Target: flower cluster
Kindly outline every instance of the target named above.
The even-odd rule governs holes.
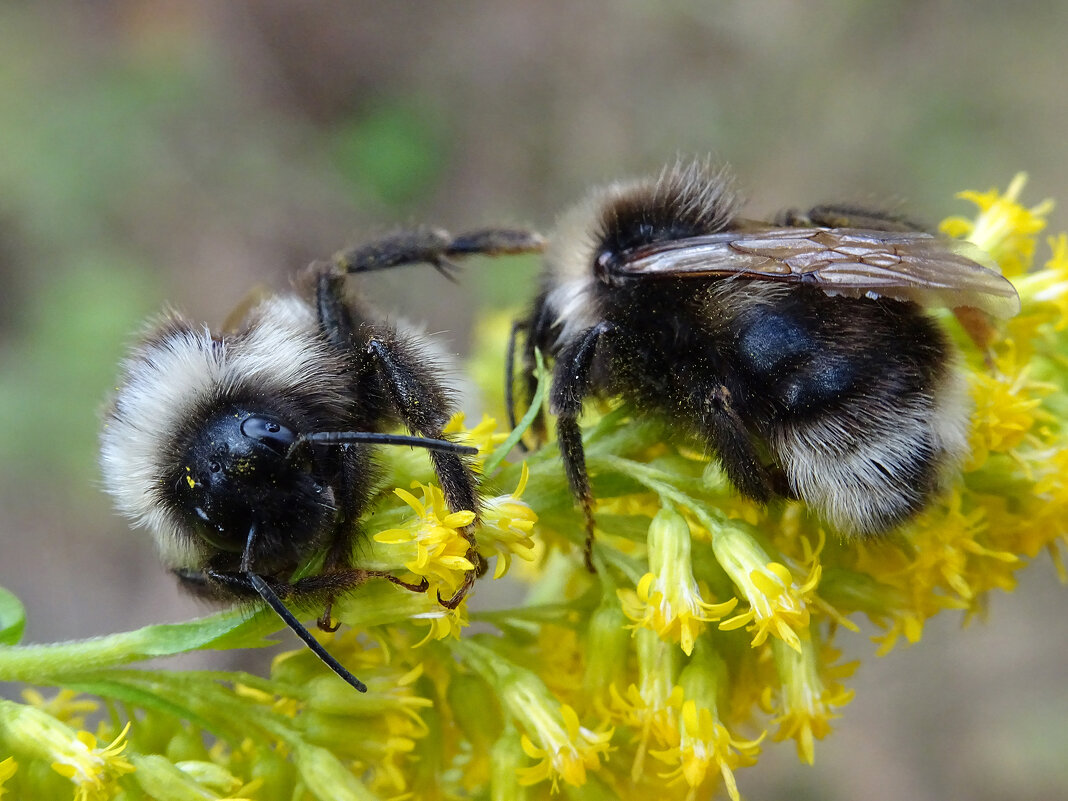
[[[801,761],[809,763],[854,693],[845,685],[857,664],[841,659],[843,640],[882,654],[922,638],[926,621],[943,610],[980,614],[994,589],[1012,591],[1021,568],[1044,554],[1063,575],[1062,550],[1068,539],[1068,365],[1068,234],[1048,239],[1049,257],[1036,269],[1040,233],[1051,205],[1021,206],[1022,176],[1005,192],[963,193],[979,214],[945,221],[943,232],[986,250],[1021,292],[1022,313],[976,344],[947,311],[943,321],[959,342],[974,406],[970,458],[949,491],[894,536],[870,542],[840,542],[797,502],[760,507],[738,498],[716,467],[620,406],[590,422],[586,454],[598,498],[597,574],[588,573],[581,558],[584,532],[553,445],[509,463],[516,438],[486,418],[470,429],[457,417],[448,433],[478,447],[485,499],[480,514],[448,508],[423,458],[402,456],[385,466],[395,490],[378,502],[359,564],[429,590],[423,594],[373,579],[338,601],[333,612],[348,629],[322,637],[325,646],[369,686],[367,695],[356,694],[304,649],[277,657],[269,680],[239,673],[140,671],[119,668],[122,663],[202,647],[258,645],[277,623],[269,616],[225,613],[200,621],[72,644],[0,647],[0,678],[67,687],[51,698],[29,689],[24,703],[0,702],[0,797],[74,798],[351,799],[490,797],[497,799],[708,798],[718,792],[738,801],[741,772],[777,741],[792,741]],[[472,569],[467,536],[494,568],[455,610],[442,607]],[[0,643],[13,643],[21,629],[18,603],[0,592]],[[482,600],[493,576],[506,591],[491,609]],[[861,618],[879,627],[874,647],[859,638]]]

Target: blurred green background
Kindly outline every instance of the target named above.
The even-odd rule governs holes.
[[[90,3],[3,3],[0,10],[0,581],[23,598],[29,609],[28,641],[50,641],[187,618],[206,609],[181,596],[156,561],[150,541],[111,513],[99,486],[94,454],[100,412],[125,344],[167,302],[214,325],[256,284],[283,287],[296,267],[407,222],[428,222],[456,229],[499,223],[550,227],[555,215],[592,183],[655,171],[677,155],[713,153],[733,164],[753,215],[830,200],[899,205],[927,222],[971,209],[952,197],[959,189],[1004,186],[1016,170],[1029,170],[1028,203],[1051,195],[1068,205],[1068,93],[1064,92],[1068,5],[1063,2],[677,2],[323,3],[98,0]],[[769,746],[758,767],[738,777],[751,798],[818,799],[1068,798],[1068,694],[1064,687],[1068,593],[1041,558],[1014,595],[994,598],[989,624],[960,631],[957,617],[934,621],[921,645],[875,661],[863,639],[853,637],[848,655],[865,658],[838,733],[817,747],[817,766],[799,767],[790,745]],[[445,336],[457,352],[467,348],[476,305],[500,311],[520,304],[534,285],[536,265],[528,259],[472,264],[457,287],[420,268],[375,276],[360,291]],[[1050,228],[1063,230],[1067,217],[1058,209]],[[215,654],[185,664],[224,664]]]

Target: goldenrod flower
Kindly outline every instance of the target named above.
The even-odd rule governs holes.
[[[76,801],[95,801],[109,798],[113,795],[117,778],[133,771],[134,767],[123,755],[127,747],[126,738],[130,723],[106,746],[98,748],[96,736],[84,730],[76,731],[40,709],[0,700],[0,735],[9,747],[31,759],[38,759],[48,763],[55,772],[68,779],[74,784]]]
[[[76,740],[84,749],[73,748],[66,754],[55,753],[56,758],[52,765],[53,770],[71,780],[77,786],[76,799],[106,798],[110,793],[109,785],[119,776],[134,771],[134,766],[122,755],[127,747],[125,739],[132,723],[127,722],[126,726],[108,745],[101,748],[97,748],[97,739],[91,732],[77,731]]]
[[[677,730],[678,700],[681,690],[674,685],[678,669],[678,650],[660,639],[649,629],[641,629],[636,632],[638,667],[638,682],[628,686],[622,695],[614,685],[609,688],[610,696],[608,707],[612,721],[632,731],[635,750],[631,765],[630,778],[636,783],[644,773],[645,757],[651,746],[669,743]]]
[[[1055,237],[1049,237],[1047,241],[1052,252],[1050,259],[1045,264],[1043,270],[1021,277],[1016,283],[1022,298],[1029,299],[1041,304],[1048,304],[1054,312],[1054,331],[1063,332],[1068,326],[1068,234],[1062,233]]]
[[[981,212],[974,221],[961,217],[949,217],[941,224],[940,230],[948,236],[967,239],[992,256],[1007,276],[1014,278],[1026,272],[1031,265],[1035,246],[1035,235],[1045,228],[1045,218],[1055,206],[1053,200],[1047,199],[1028,209],[1019,204],[1018,200],[1027,182],[1027,175],[1021,172],[1015,175],[1004,195],[994,188],[984,193],[969,191],[958,193],[957,197],[973,202]]]
[[[560,705],[555,713],[546,708],[531,708],[525,717],[531,733],[522,735],[521,744],[525,755],[540,761],[536,765],[518,768],[519,784],[528,786],[549,779],[555,792],[560,779],[573,786],[585,785],[587,771],[599,768],[602,756],[608,752],[613,730],[597,732],[582,726],[575,711],[569,705]]]
[[[342,801],[370,801],[375,797],[342,762],[326,748],[303,744],[297,746],[293,755],[301,778],[307,788],[315,798]]]
[[[799,584],[789,569],[783,564],[770,560],[756,541],[738,529],[726,528],[716,532],[713,545],[718,560],[750,606],[746,611],[720,623],[718,628],[727,631],[743,627],[754,634],[750,645],[756,647],[762,645],[770,633],[796,650],[800,650],[800,638],[798,632],[808,627],[810,615],[807,599],[819,583],[821,567],[818,561],[814,560],[804,581]]]
[[[458,652],[494,687],[501,705],[521,731],[521,747],[526,755],[539,761],[534,765],[517,768],[520,785],[532,785],[548,779],[555,792],[560,780],[577,787],[586,783],[588,771],[600,769],[602,759],[609,751],[614,729],[597,731],[583,726],[573,708],[557,702],[536,674],[501,658],[488,648],[466,641]]]
[[[449,638],[458,639],[462,630],[470,624],[465,603],[454,609],[449,609],[439,606],[413,616],[411,620],[419,625],[427,625],[428,629],[424,637],[411,647],[416,648],[428,642],[436,640],[444,640]]]
[[[422,490],[422,501],[406,490],[398,488],[393,491],[416,513],[403,528],[390,529],[378,533],[373,537],[376,542],[392,546],[399,552],[395,558],[417,577],[428,579],[430,594],[439,593],[443,597],[451,597],[461,585],[466,575],[474,566],[466,557],[471,546],[462,531],[475,520],[475,512],[469,511],[450,512],[441,489],[431,484],[415,484]]]
[[[964,510],[961,492],[953,491],[944,508],[935,514],[925,514],[914,525],[912,541],[916,549],[915,556],[902,579],[902,585],[909,588],[914,596],[933,596],[940,590],[957,597],[963,602],[971,603],[977,595],[972,584],[974,577],[980,576],[987,560],[993,560],[998,569],[1008,566],[1015,570],[1020,561],[1014,554],[993,549],[983,543],[987,525],[984,509]],[[917,599],[916,609],[923,605]]]
[[[199,761],[188,761],[172,763],[162,756],[150,755],[136,758],[136,779],[138,786],[155,801],[184,801],[188,799],[209,799],[213,801],[253,801],[244,792],[254,791],[262,782],[257,782],[253,785],[247,785],[218,764]]]
[[[799,758],[808,765],[814,762],[814,740],[824,738],[831,730],[830,722],[840,716],[833,710],[851,701],[855,692],[846,689],[834,679],[852,673],[856,665],[848,664],[833,669],[825,668],[821,676],[821,665],[830,665],[830,660],[820,653],[810,637],[800,639],[798,649],[786,648],[779,640],[771,643],[782,685],[777,705],[771,701],[776,691],[771,687],[766,688],[764,702],[766,710],[777,713],[771,722],[780,726],[772,738],[776,740],[795,739]]]
[[[465,445],[477,447],[479,451],[477,458],[482,460],[498,446],[507,439],[509,433],[497,431],[497,421],[491,416],[483,414],[481,421],[472,428],[465,427],[465,414],[457,411],[443,429],[443,433],[455,441]]]
[[[526,801],[528,795],[525,784],[521,783],[521,774],[515,767],[522,763],[527,756],[522,743],[522,737],[515,725],[510,723],[504,727],[503,733],[490,750],[491,787],[494,801]]]
[[[520,500],[529,479],[529,471],[524,463],[516,491],[506,495],[485,499],[482,508],[480,524],[476,532],[479,551],[484,557],[497,556],[494,578],[501,578],[507,573],[513,554],[518,555],[528,562],[534,559],[534,541],[531,534],[538,517],[528,504]]]
[[[671,783],[684,781],[688,788],[687,801],[694,799],[698,790],[705,782],[710,768],[718,772],[732,801],[741,801],[734,774],[737,768],[756,764],[761,739],[748,741],[734,738],[723,724],[714,719],[712,710],[698,706],[695,700],[685,700],[680,710],[680,728],[674,744],[669,748],[649,752],[656,758],[676,768],[661,775]]]
[[[0,799],[5,793],[4,784],[15,774],[18,768],[17,763],[13,757],[9,757],[0,761]]]
[[[432,484],[414,484],[422,490],[422,500],[400,487],[393,491],[416,513],[402,528],[388,529],[373,535],[376,542],[390,547],[384,557],[400,563],[418,578],[427,578],[430,596],[450,597],[461,585],[467,573],[475,568],[467,557],[471,545],[463,531],[475,521],[475,514],[470,511],[450,512],[440,488]],[[516,491],[509,494],[483,500],[482,518],[475,532],[479,548],[489,556],[497,555],[496,579],[507,573],[512,555],[517,554],[528,560],[533,559],[534,542],[530,535],[538,517],[529,506],[520,499],[527,482],[527,472],[524,466]],[[440,639],[442,635],[435,633],[434,637]]]
[[[48,700],[37,690],[33,688],[27,688],[22,691],[22,697],[29,704],[76,728],[84,726],[84,714],[96,711],[100,707],[98,702],[80,695],[72,690],[66,689],[61,689]]]
[[[1042,396],[1048,392],[1050,386],[1031,381],[1029,365],[1018,366],[1011,345],[1006,354],[997,360],[997,374],[975,373],[969,377],[976,409],[970,438],[971,454],[965,469],[974,470],[983,465],[991,453],[1008,453],[1020,445],[1035,424]]]
[[[672,767],[669,771],[659,774],[671,784],[685,784],[688,789],[686,800],[691,801],[703,787],[707,791],[710,770],[721,778],[732,801],[740,800],[734,773],[735,769],[755,764],[764,732],[753,741],[733,737],[719,717],[719,698],[727,688],[728,674],[725,664],[706,639],[679,677],[679,683],[672,695],[672,700],[677,709],[677,729],[665,731],[665,747],[649,751],[654,757]]]
[[[642,577],[635,590],[618,590],[624,613],[639,626],[650,628],[663,638],[679,643],[684,653],[688,655],[692,652],[695,638],[705,623],[719,620],[735,607],[737,598],[718,604],[705,602],[693,576],[690,549],[690,532],[686,520],[677,512],[665,508],[660,511],[650,524],[648,538],[648,556],[650,571]]]
[[[615,592],[605,591],[600,603],[590,616],[584,640],[585,660],[583,695],[590,705],[604,712],[604,701],[613,685],[624,686],[627,673],[627,659],[631,637],[626,627],[627,620]]]

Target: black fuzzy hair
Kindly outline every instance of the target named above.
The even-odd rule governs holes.
[[[654,181],[645,181],[626,187],[603,209],[597,230],[597,252],[615,255],[634,248],[662,241],[673,240],[719,232],[727,228],[735,214],[736,204],[732,178],[726,168],[712,168],[708,162],[695,160],[686,162],[680,160],[670,167],[665,168]]]

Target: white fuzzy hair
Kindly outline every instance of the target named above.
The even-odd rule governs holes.
[[[939,487],[945,484],[967,452],[968,399],[964,377],[950,365],[932,392],[897,406],[857,404],[847,422],[830,413],[803,425],[786,427],[771,443],[797,494],[846,537],[863,537],[882,532],[901,510],[901,500],[922,498],[927,488],[911,485],[908,477],[918,441],[932,443]]]
[[[107,415],[101,439],[100,462],[106,489],[114,498],[117,508],[138,526],[149,529],[155,538],[163,562],[170,567],[198,565],[205,547],[190,531],[180,515],[165,501],[169,489],[162,483],[175,472],[173,441],[185,425],[195,424],[195,412],[238,391],[266,397],[308,392],[310,386],[324,402],[342,404],[346,382],[339,358],[319,334],[313,309],[294,295],[267,298],[250,313],[246,327],[236,334],[216,339],[206,327],[196,326],[175,313],[168,313],[122,364],[122,378]]]

